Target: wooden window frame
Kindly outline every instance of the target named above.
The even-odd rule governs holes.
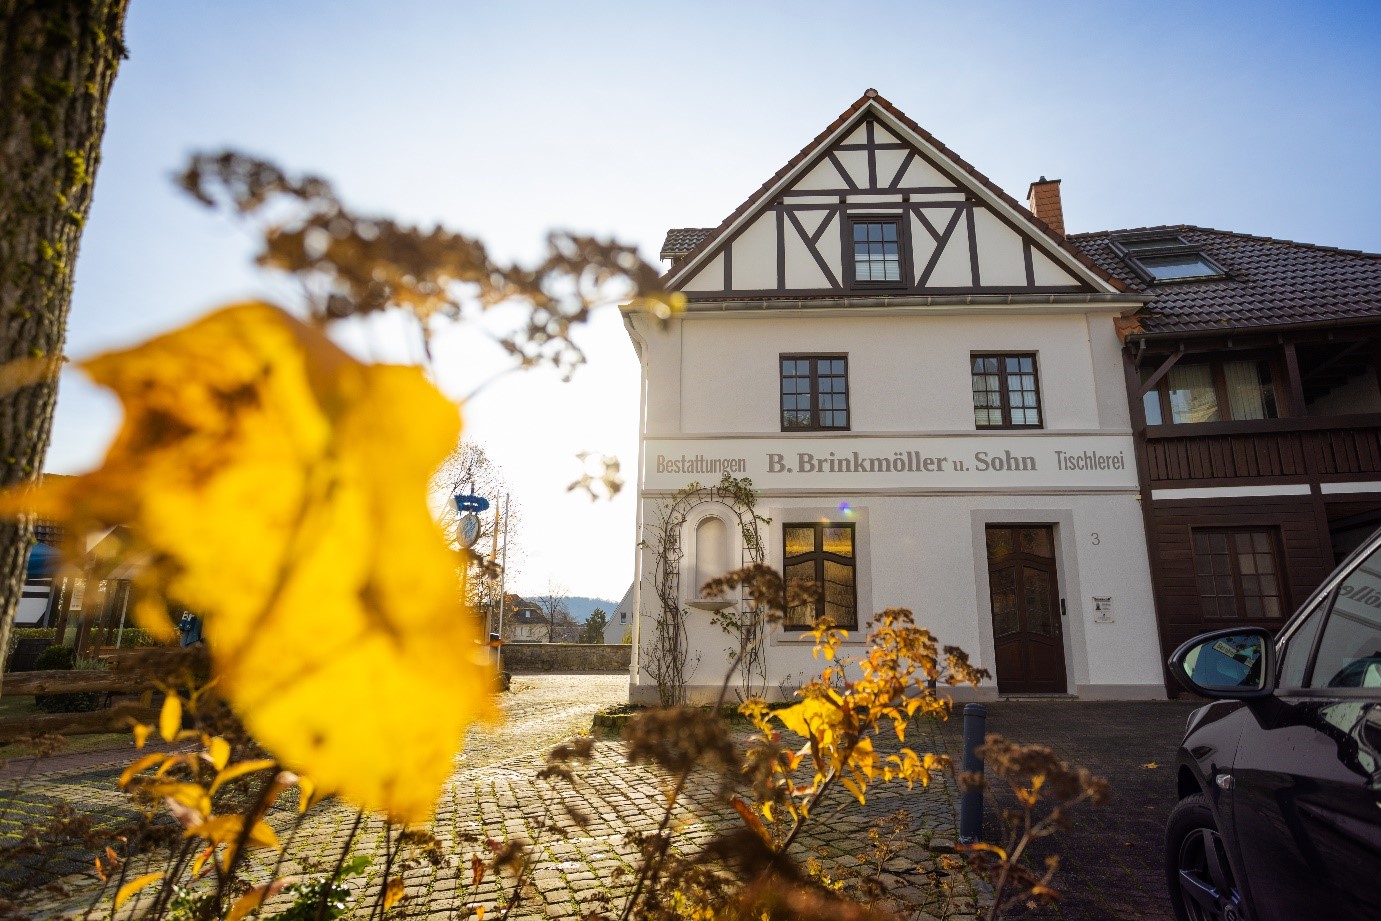
[[[1291,417],[1289,396],[1286,390],[1286,374],[1280,356],[1274,353],[1244,352],[1237,355],[1216,355],[1205,358],[1187,358],[1175,365],[1209,364],[1220,418],[1209,422],[1174,422],[1169,393],[1169,373],[1165,374],[1148,393],[1157,393],[1162,420],[1158,423],[1147,423],[1154,426],[1191,426],[1240,422],[1260,422]],[[1271,387],[1275,400],[1276,415],[1262,420],[1238,420],[1224,417],[1231,412],[1224,367],[1226,363],[1235,361],[1266,361],[1269,367],[1271,379]]]
[[[852,593],[854,620],[852,624],[836,623],[836,627],[847,630],[858,630],[858,534],[855,522],[812,522],[786,522],[782,525],[783,553],[782,571],[784,576],[788,567],[794,563],[810,562],[814,563],[814,581],[820,593],[815,603],[815,612],[811,624],[791,624],[783,620],[782,629],[791,632],[812,630],[824,615],[825,607],[825,591],[824,564],[826,560],[849,566],[853,574]],[[852,557],[846,559],[824,551],[823,532],[824,528],[846,528],[851,534]],[[814,549],[811,553],[788,556],[786,552],[786,530],[791,528],[814,529]]]
[[[894,216],[887,214],[847,214],[845,222],[845,241],[846,280],[848,288],[864,290],[888,290],[909,289],[912,276],[910,256],[909,222],[906,218],[906,212]],[[854,244],[854,228],[861,224],[881,224],[892,223],[897,229],[898,262],[899,278],[895,281],[880,280],[876,281],[862,281],[857,279]]]
[[[969,356],[969,368],[972,397],[972,381],[975,373],[972,369],[973,360],[980,358],[999,358],[998,369],[1002,419],[1002,424],[979,424],[975,418],[975,429],[983,431],[1008,430],[1037,430],[1044,429],[1045,415],[1043,395],[1040,377],[1040,364],[1037,352],[971,352]],[[1034,424],[1025,423],[1017,424],[1012,423],[1010,395],[1007,385],[1007,372],[1003,358],[1028,358],[1032,360],[1033,368],[1032,372],[1036,386],[1036,408],[1040,422]],[[972,409],[976,411],[980,408],[973,404]]]
[[[1275,525],[1220,526],[1190,527],[1190,555],[1194,573],[1194,591],[1200,602],[1200,614],[1204,624],[1225,624],[1263,622],[1285,624],[1294,612],[1290,606],[1281,531],[1280,527]],[[1241,579],[1242,575],[1234,541],[1236,534],[1266,534],[1274,564],[1281,614],[1275,617],[1268,616],[1254,617],[1246,611],[1246,598]],[[1212,617],[1206,615],[1203,605],[1203,597],[1198,584],[1198,552],[1195,546],[1195,537],[1200,534],[1223,534],[1228,536],[1230,573],[1232,580],[1236,612],[1234,618]]]
[[[851,431],[852,419],[849,378],[848,353],[785,353],[778,356],[779,388],[779,421],[782,432],[841,431]],[[781,385],[785,377],[781,363],[789,361],[811,361],[810,425],[787,427],[786,420],[785,394]],[[844,363],[844,412],[848,421],[844,426],[833,425],[825,426],[820,423],[819,386],[820,375],[818,363],[822,360],[833,361],[841,359]],[[825,377],[836,377],[833,373]]]

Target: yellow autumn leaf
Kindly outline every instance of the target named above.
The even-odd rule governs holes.
[[[310,778],[299,775],[296,780],[299,791],[299,797],[298,810],[300,814],[304,813],[320,799],[323,793]]]
[[[207,862],[215,854],[215,845],[213,844],[200,851],[194,859],[191,868],[191,874],[194,879],[199,879]],[[210,868],[207,867],[208,873]]]
[[[848,762],[848,766],[859,772],[869,780],[875,779],[878,759],[875,753],[871,737],[863,736],[856,742]]]
[[[275,766],[277,762],[272,759],[257,759],[233,764],[218,772],[211,785],[209,792],[213,795],[225,784],[241,776]]]
[[[459,438],[459,412],[415,367],[360,364],[321,332],[268,304],[234,305],[145,344],[83,362],[84,371],[121,397],[126,418],[100,469],[83,477],[46,480],[34,489],[0,497],[0,514],[31,511],[64,523],[72,541],[121,524],[133,554],[152,561],[143,572],[141,587],[201,613],[218,686],[255,737],[283,762],[353,802],[408,822],[427,820],[469,724],[494,715],[488,661],[475,620],[463,607],[456,582],[457,559],[427,507],[428,478]],[[445,707],[399,707],[398,701],[445,700]]]
[[[167,755],[160,753],[151,753],[140,758],[128,765],[122,773],[118,781],[118,786],[124,789],[136,775],[149,768],[166,760]]]
[[[231,753],[230,744],[223,738],[218,736],[210,739],[207,743],[207,752],[214,768],[219,771],[225,768]]]
[[[1149,770],[1153,770],[1158,769],[1159,766],[1157,762],[1152,761],[1147,763],[1143,764],[1143,768]]]
[[[281,845],[275,832],[265,821],[259,820],[251,826],[248,840],[252,844],[264,847],[270,847],[276,849],[281,849]]]
[[[181,728],[182,720],[182,708],[180,698],[174,694],[167,694],[161,709],[159,720],[159,732],[165,742],[174,742]]]
[[[746,826],[752,831],[765,843],[770,846],[773,842],[770,834],[752,809],[741,797],[734,795],[731,799],[731,804]],[[770,810],[768,814],[770,822]]]
[[[136,723],[132,728],[132,732],[136,748],[141,749],[145,746],[147,739],[154,729],[150,724]]]
[[[257,886],[241,895],[233,904],[225,917],[224,921],[238,921],[250,912],[258,908],[266,901],[281,891],[287,886],[296,881],[298,877],[290,876],[276,879],[271,882]]]
[[[386,911],[395,904],[403,899],[405,895],[404,885],[401,877],[393,877],[388,880],[385,888],[383,904],[383,909]]]
[[[210,816],[203,821],[186,829],[183,837],[199,836],[206,839],[214,845],[233,841],[238,837],[243,827],[243,817],[239,815]]]
[[[164,877],[164,872],[152,872],[138,877],[126,883],[117,890],[114,902],[114,908],[117,912],[132,896],[142,889]]]
[[[826,743],[831,741],[832,729],[838,717],[838,709],[818,698],[808,698],[795,705],[775,711],[774,716],[787,728],[798,735],[807,738],[814,738]]]
[[[211,813],[211,803],[207,791],[198,784],[181,782],[151,784],[147,789],[150,795],[168,799],[196,812],[203,817]]]

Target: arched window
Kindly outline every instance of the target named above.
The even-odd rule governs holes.
[[[696,528],[695,559],[695,579],[691,596],[698,598],[702,596],[702,587],[707,582],[723,575],[730,570],[728,527],[722,518],[710,516],[702,520]]]

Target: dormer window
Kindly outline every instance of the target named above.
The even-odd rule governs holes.
[[[1226,277],[1225,270],[1205,254],[1198,245],[1187,242],[1177,232],[1118,236],[1111,239],[1112,248],[1134,272],[1146,282],[1160,283],[1212,279]]]

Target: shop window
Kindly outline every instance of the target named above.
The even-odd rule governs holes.
[[[902,253],[901,226],[898,220],[891,219],[870,219],[852,221],[852,258],[853,264],[852,279],[855,286],[870,287],[900,287],[902,283]]]
[[[784,572],[787,579],[799,579],[815,585],[819,590],[819,596],[814,604],[796,606],[788,609],[784,623],[787,630],[811,630],[820,618],[827,617],[839,628],[851,630],[858,629],[857,613],[855,531],[852,523],[817,523],[784,524]]]
[[[806,430],[846,430],[850,429],[846,356],[794,356],[781,356],[781,427],[783,431]]]
[[[1035,354],[972,354],[971,378],[975,423],[978,428],[1042,428],[1039,390]]]
[[[1196,582],[1205,620],[1274,620],[1282,618],[1285,612],[1285,597],[1278,545],[1278,532],[1274,529],[1193,529],[1192,540]]]
[[[1173,366],[1153,390],[1144,395],[1144,406],[1148,425],[1277,419],[1280,415],[1276,389],[1276,375],[1271,361],[1260,357],[1225,361],[1182,362]]]

